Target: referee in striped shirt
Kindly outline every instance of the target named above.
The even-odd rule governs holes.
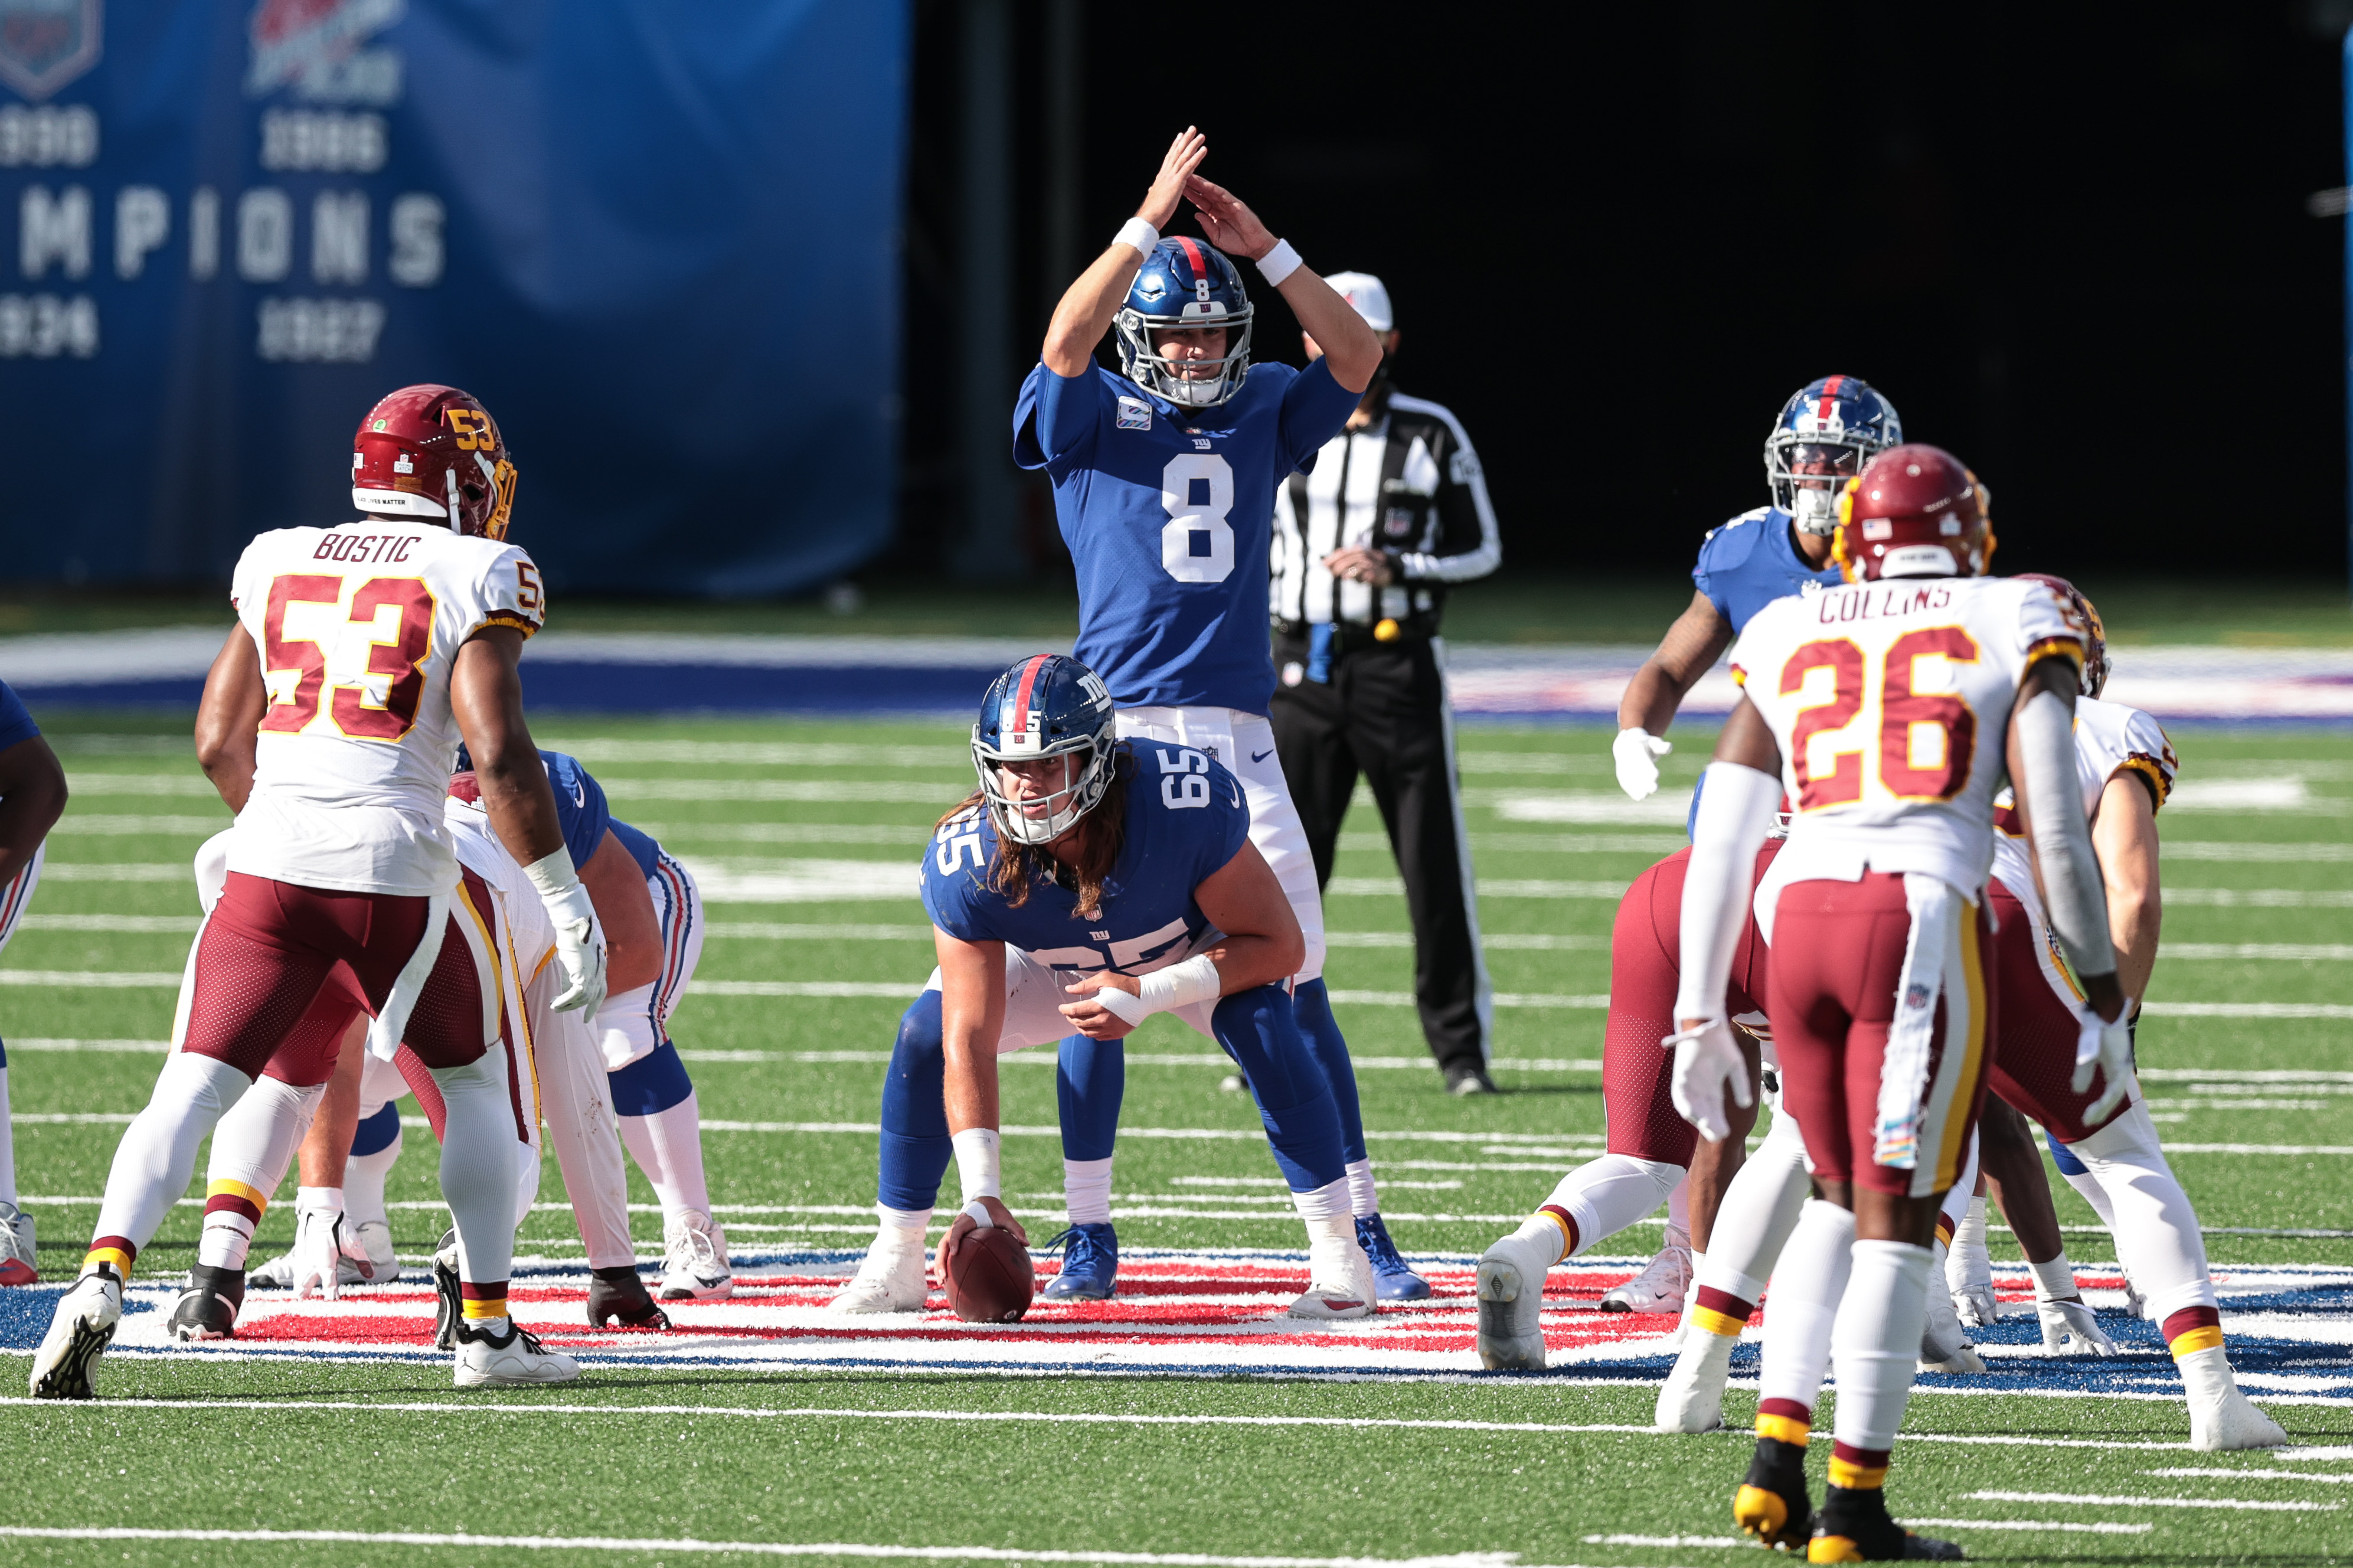
[[[1328,884],[1340,828],[1360,772],[1378,804],[1405,885],[1416,946],[1415,994],[1424,1033],[1451,1094],[1494,1093],[1487,1067],[1492,1040],[1492,991],[1480,945],[1472,874],[1461,811],[1440,624],[1448,587],[1490,575],[1501,561],[1498,531],[1476,453],[1457,418],[1442,406],[1394,390],[1388,356],[1345,430],[1324,447],[1312,466],[1278,487],[1274,522],[1271,611],[1278,681],[1271,717],[1283,770],[1308,837],[1321,883]],[[1399,342],[1386,286],[1367,273],[1339,273],[1327,278],[1381,336],[1390,357]]]

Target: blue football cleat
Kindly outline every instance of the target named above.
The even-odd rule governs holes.
[[[1433,1293],[1428,1281],[1414,1272],[1398,1251],[1378,1213],[1356,1217],[1356,1238],[1371,1263],[1375,1275],[1377,1298],[1381,1300],[1413,1300],[1429,1298]]]
[[[1118,1264],[1117,1241],[1113,1226],[1109,1222],[1072,1225],[1045,1243],[1046,1248],[1063,1247],[1062,1268],[1039,1294],[1052,1300],[1102,1300],[1113,1298]]]

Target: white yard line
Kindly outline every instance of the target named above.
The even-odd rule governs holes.
[[[0,969],[0,985],[34,986],[48,989],[178,989],[184,977],[180,971],[47,970]]]
[[[952,1546],[916,1547],[871,1543],[731,1542],[678,1539],[493,1535],[407,1531],[215,1530],[117,1527],[41,1527],[0,1525],[0,1537],[45,1540],[335,1544],[474,1549],[586,1551],[637,1554],[729,1554],[811,1558],[1163,1565],[1172,1568],[1495,1568],[1507,1562],[1518,1568],[1542,1568],[1516,1563],[1516,1553],[1472,1552],[1399,1559],[1352,1557],[1239,1556],[1188,1552],[1166,1553]]]
[[[2163,888],[2163,899],[2168,905],[2228,907],[2353,907],[2353,890],[2238,889],[2210,887],[2179,887],[2168,885]]]
[[[2301,1512],[2338,1510],[2342,1504],[2303,1501],[2279,1501],[2226,1499],[2192,1499],[2108,1496],[1997,1490],[1983,1490],[1966,1494],[1967,1500],[2066,1504],[2073,1506],[2141,1507],[2184,1509]]]
[[[27,914],[20,923],[20,929],[30,931],[58,931],[193,935],[201,926],[201,918],[195,916],[140,916],[96,914],[78,915]]]
[[[2291,842],[2235,842],[2225,841],[2179,841],[2168,839],[2161,843],[2160,852],[2163,858],[2232,863],[2341,863],[2353,861],[2353,845],[2338,841],[2312,841]]]
[[[2176,943],[2164,944],[2160,952],[2164,959],[2195,960],[2323,961],[2331,962],[2353,961],[2353,944],[2205,943]]]
[[[2284,1479],[2295,1481],[2353,1485],[2353,1474],[2287,1470],[2178,1467],[2155,1469],[2143,1472],[2149,1476],[2170,1478],[2265,1479]]]
[[[2057,1532],[2128,1535],[2150,1533],[2156,1527],[2148,1522],[1941,1519],[1915,1519],[1908,1517],[1903,1522],[1907,1526],[1919,1526],[1943,1529],[2053,1531]]]

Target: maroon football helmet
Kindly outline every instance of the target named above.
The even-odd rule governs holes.
[[[1893,447],[1878,454],[1841,493],[1832,555],[1848,582],[1885,577],[1980,576],[1988,570],[1995,545],[1989,521],[1989,502],[1983,487],[1958,459],[1939,448],[1917,442]]]
[[[2100,697],[2111,668],[2105,641],[2103,621],[2091,601],[2069,580],[2047,574],[2028,573],[2018,575],[2020,579],[2043,583],[2068,599],[2084,625],[2085,659],[2081,673],[2081,694],[2093,698]]]
[[[352,475],[353,505],[371,513],[443,520],[453,532],[502,540],[508,530],[517,475],[494,421],[478,400],[462,391],[438,384],[406,387],[385,397],[365,416],[354,438]]]

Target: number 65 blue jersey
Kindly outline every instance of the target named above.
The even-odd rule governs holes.
[[[1209,924],[1193,896],[1198,886],[1232,860],[1248,840],[1250,815],[1238,782],[1222,766],[1192,748],[1142,742],[1121,745],[1115,789],[1124,792],[1124,841],[1094,918],[1076,917],[1077,894],[1045,876],[1033,882],[1029,898],[1017,908],[987,884],[998,838],[987,810],[977,807],[941,825],[923,862],[923,896],[928,914],[942,931],[965,941],[1001,941],[1045,964],[1080,976],[1109,968],[1137,975],[1181,959]]]
[[[1357,402],[1319,358],[1303,372],[1278,364],[1253,365],[1240,388],[1223,404],[1200,408],[1176,408],[1099,365],[1067,379],[1039,364],[1024,383],[1015,414],[1014,458],[1023,468],[1045,468],[1052,481],[1060,530],[1075,563],[1082,609],[1075,656],[1102,676],[1119,706],[1214,706],[1265,715],[1274,688],[1268,628],[1271,519],[1276,486],[1342,429]]]

